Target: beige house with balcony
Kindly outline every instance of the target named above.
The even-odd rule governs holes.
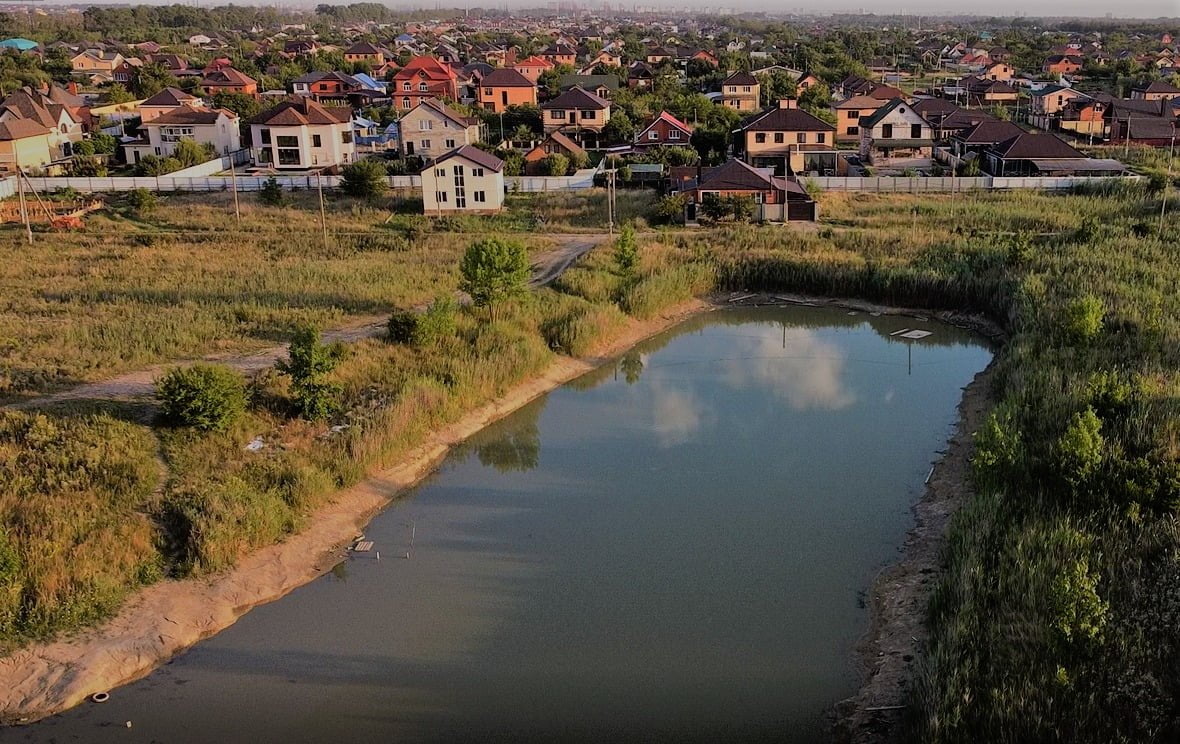
[[[356,160],[356,146],[353,138],[351,109],[344,107],[327,107],[307,98],[296,101],[287,101],[250,119],[253,165],[281,170],[336,170],[343,165]]]
[[[504,186],[503,161],[491,154],[471,145],[464,145],[428,163],[421,173],[424,214],[429,216],[461,213],[484,214],[499,212],[503,206],[505,190]]]
[[[403,151],[406,156],[436,157],[466,145],[472,145],[481,140],[480,119],[463,116],[437,99],[429,98],[423,100],[400,119],[400,134]]]
[[[597,143],[598,137],[610,119],[611,105],[609,101],[578,86],[574,86],[554,99],[541,105],[544,133],[560,131],[583,144],[589,139]]]
[[[782,99],[775,107],[747,120],[738,132],[738,146],[744,154],[746,162],[755,167],[771,167],[781,176],[810,172],[837,174],[840,163],[835,148],[836,127],[795,106],[795,99]]]
[[[721,96],[720,100],[723,105],[741,112],[757,112],[760,108],[760,83],[752,74],[746,71],[739,71],[732,74],[721,82]]]

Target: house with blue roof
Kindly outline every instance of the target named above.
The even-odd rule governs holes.
[[[15,37],[0,41],[0,49],[14,49],[21,52],[26,52],[40,47],[37,42],[23,38]]]

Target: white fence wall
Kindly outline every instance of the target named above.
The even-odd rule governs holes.
[[[1061,190],[1088,183],[1110,183],[1119,177],[993,177],[989,176],[971,177],[918,177],[814,177],[803,179],[805,183],[813,184],[824,190],[842,191],[895,192],[944,192],[972,190],[1035,189]],[[1120,178],[1136,180],[1139,176],[1128,176]]]
[[[230,176],[212,175],[229,169],[229,158],[224,158],[159,177],[75,177],[29,178],[29,183],[34,190],[50,192],[67,188],[83,193],[128,191],[139,188],[162,192],[191,192],[228,191],[234,187]],[[585,169],[567,177],[505,177],[506,188],[511,192],[533,192],[583,190],[593,187],[594,169]],[[341,176],[289,175],[277,175],[276,180],[283,189],[336,189],[341,181]],[[394,189],[421,189],[421,177],[415,176],[387,176],[388,185]],[[269,176],[249,176],[237,175],[236,186],[239,191],[259,191]]]
[[[5,198],[13,196],[17,193],[17,186],[16,179],[12,177],[8,177],[6,178],[0,178],[0,198]]]

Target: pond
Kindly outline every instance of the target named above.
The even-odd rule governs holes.
[[[953,430],[961,390],[992,358],[986,344],[967,332],[934,322],[813,307],[726,309],[696,317],[485,429],[446,460],[435,475],[378,515],[364,532],[379,553],[357,554],[321,578],[255,611],[139,682],[113,691],[109,703],[83,706],[15,733],[15,740],[106,742],[487,741],[813,741],[822,734],[824,711],[858,687],[853,647],[869,626],[863,598],[876,572],[896,558],[928,471]]]

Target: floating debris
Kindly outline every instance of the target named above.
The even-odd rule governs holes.
[[[914,340],[922,339],[932,335],[931,331],[920,330],[914,329],[901,334],[901,337]]]
[[[103,703],[107,702],[110,698],[110,694],[107,692],[97,692],[91,695],[91,700],[95,703]]]
[[[888,335],[895,336],[909,332],[911,330],[907,327],[891,333]]]
[[[356,542],[352,548],[353,552],[368,552],[372,550],[374,546],[374,541],[368,540],[364,540]]]
[[[258,436],[248,443],[245,448],[247,451],[254,452],[260,451],[265,448],[265,443],[262,437]]]

